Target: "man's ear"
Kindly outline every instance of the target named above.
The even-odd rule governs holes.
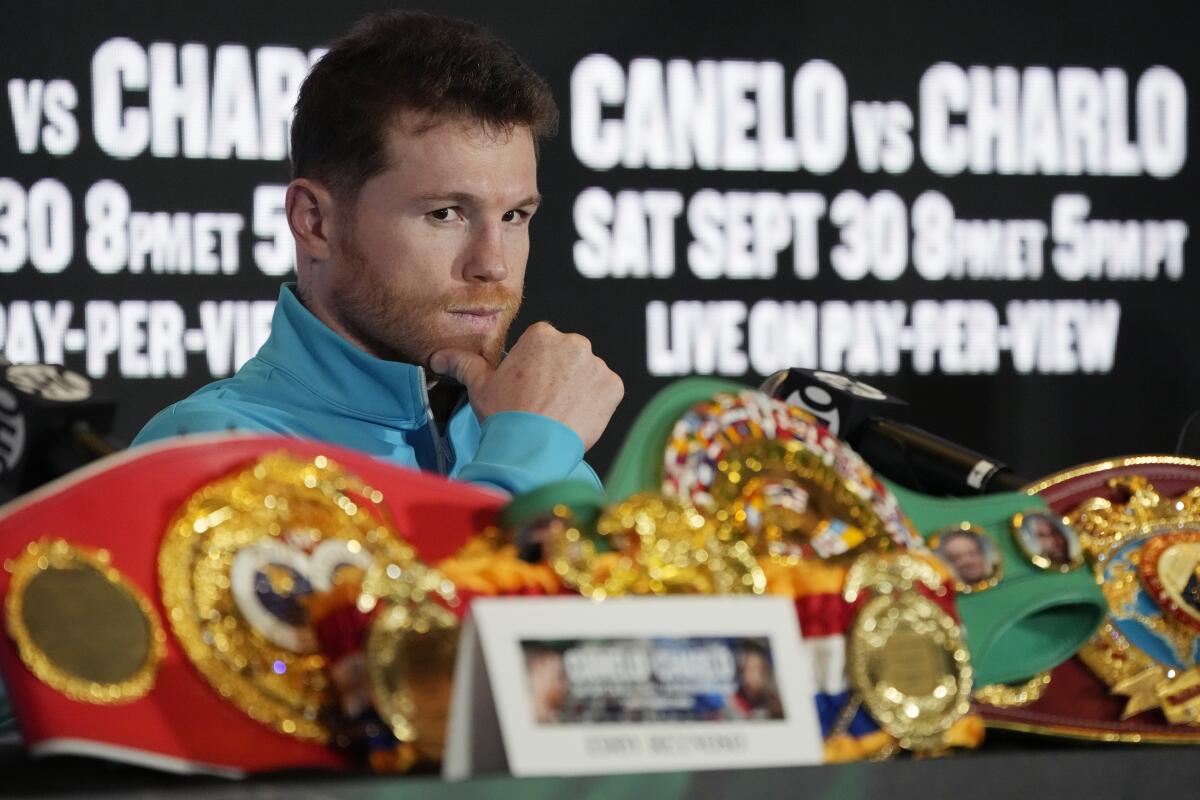
[[[330,243],[333,239],[336,215],[335,201],[331,193],[320,183],[304,178],[297,178],[288,185],[285,200],[285,207],[288,223],[300,251],[319,261],[327,261],[330,256]]]

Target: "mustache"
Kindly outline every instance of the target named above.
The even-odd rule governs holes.
[[[495,308],[507,313],[515,313],[521,304],[523,298],[498,285],[486,285],[475,288],[453,290],[439,297],[439,303],[444,311],[454,311],[484,307],[489,308]]]

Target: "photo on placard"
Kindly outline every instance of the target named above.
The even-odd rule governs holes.
[[[776,679],[770,640],[765,637],[720,637],[686,638],[649,637],[552,640],[521,640],[532,717],[539,726],[581,723],[681,722],[780,720],[786,718]]]

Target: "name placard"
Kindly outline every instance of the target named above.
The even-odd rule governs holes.
[[[515,775],[557,775],[764,767],[821,763],[822,741],[815,706],[811,657],[804,650],[792,603],[781,597],[639,597],[595,602],[581,598],[502,598],[477,600],[462,634],[456,670],[443,772],[449,780],[505,769]]]

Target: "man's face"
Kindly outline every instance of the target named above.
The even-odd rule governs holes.
[[[966,536],[956,536],[945,543],[941,549],[947,559],[960,579],[965,583],[975,583],[988,578],[988,565],[981,548],[974,540]]]
[[[1048,521],[1040,517],[1035,517],[1033,521],[1034,531],[1042,554],[1055,563],[1065,563],[1069,560],[1067,544],[1064,536]]]
[[[475,121],[447,118],[421,128],[396,123],[388,131],[386,148],[390,167],[364,183],[352,208],[341,207],[331,245],[328,281],[316,281],[322,303],[339,326],[362,348],[378,357],[424,365],[439,348],[454,347],[476,352],[497,365],[510,325],[519,307],[529,246],[529,220],[538,205],[534,143],[529,129],[518,125],[508,132],[487,130]]]
[[[556,654],[543,654],[531,661],[527,667],[534,700],[549,709],[558,710],[562,705],[567,693],[567,683],[565,670],[561,657]]]
[[[740,657],[741,687],[746,698],[752,702],[756,702],[761,699],[767,684],[768,674],[768,664],[766,658],[758,652],[743,652]]]

